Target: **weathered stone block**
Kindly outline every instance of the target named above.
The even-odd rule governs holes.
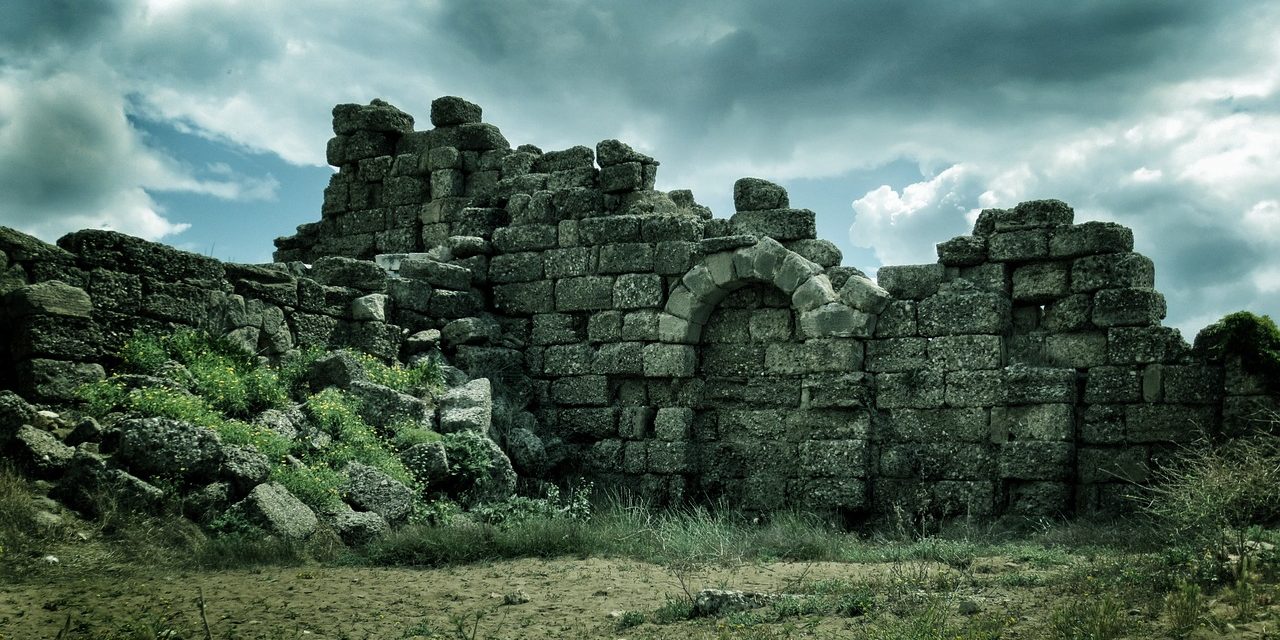
[[[940,264],[947,266],[970,266],[987,262],[987,238],[978,236],[959,236],[935,245]]]
[[[557,431],[566,436],[585,436],[595,438],[607,438],[617,435],[617,422],[619,409],[610,407],[600,408],[577,408],[563,409],[557,412]],[[616,453],[620,453],[621,443],[615,440],[606,440],[595,444],[600,445],[604,442],[614,443],[602,446],[616,449]],[[616,470],[619,460],[614,460],[607,470]]]
[[[873,336],[875,324],[875,316],[849,307],[839,302],[832,302],[800,314],[799,331],[800,336],[805,339],[820,338],[852,337],[865,338]]]
[[[646,243],[619,243],[602,245],[599,249],[598,266],[598,273],[602,274],[623,273],[635,273],[652,271],[654,258],[654,245]]]
[[[701,324],[663,312],[658,319],[658,331],[659,341],[692,344],[699,342],[703,328]]]
[[[1212,432],[1215,422],[1214,410],[1211,406],[1197,405],[1153,404],[1138,404],[1127,406],[1125,416],[1126,432],[1128,440],[1135,443],[1176,442],[1182,443],[1191,442]]]
[[[944,400],[944,379],[942,370],[930,369],[917,369],[898,373],[882,373],[876,375],[877,396],[876,401],[877,407],[883,409],[906,408],[933,408],[942,407]]]
[[[745,177],[736,181],[734,187],[734,202],[736,211],[751,211],[777,209],[784,209],[790,205],[786,190],[780,186],[771,182],[757,178]]]
[[[815,213],[807,209],[776,208],[767,210],[739,211],[730,218],[736,233],[770,237],[779,241],[787,241],[803,239],[812,239],[816,237]]]
[[[904,337],[918,335],[917,310],[918,303],[906,300],[894,300],[886,306],[877,319],[875,337]]]
[[[544,353],[544,373],[557,376],[572,375],[582,375],[591,373],[591,367],[595,354],[595,349],[585,344],[548,345]]]
[[[897,338],[870,340],[866,343],[865,369],[869,372],[899,372],[923,368],[928,361],[926,356],[928,341],[924,338]]]
[[[1110,253],[1124,253],[1131,252],[1133,248],[1133,235],[1131,230],[1118,224],[1107,222],[1087,222],[1070,227],[1055,229],[1050,241],[1050,255],[1054,257],[1074,257]]]
[[[523,315],[549,313],[555,310],[555,305],[553,301],[553,286],[551,281],[543,280],[530,282],[497,285],[493,286],[493,302],[495,309],[502,312]]]
[[[882,447],[879,463],[880,474],[892,478],[911,478],[927,480],[962,480],[991,477],[996,469],[996,459],[987,445],[983,444],[948,442],[931,442],[927,443],[897,444]]]
[[[1025,265],[1014,269],[1012,277],[1012,294],[1015,302],[1047,302],[1070,294],[1068,263],[1048,262]]]
[[[1005,512],[1010,515],[1027,517],[1031,516],[1060,518],[1070,512],[1071,485],[1065,482],[1047,481],[1010,481],[1007,488],[1008,502]]]
[[[1043,317],[1039,325],[1049,332],[1067,332],[1078,331],[1091,328],[1092,297],[1087,294],[1073,294],[1045,304]]]
[[[632,243],[641,241],[641,216],[631,215],[588,218],[578,221],[579,241],[584,245],[598,245],[616,243]]]
[[[1112,364],[1146,364],[1173,361],[1188,349],[1178,329],[1166,327],[1114,327],[1107,330],[1108,342],[1108,361]]]
[[[1084,400],[1089,404],[1100,403],[1136,402],[1141,400],[1140,379],[1137,370],[1131,366],[1096,366],[1089,369],[1087,376]]]
[[[1086,368],[1102,365],[1107,362],[1107,341],[1105,333],[1095,331],[1057,334],[1044,336],[1043,353],[1047,364],[1060,367]]]
[[[1075,445],[1067,442],[1016,441],[1003,443],[1000,448],[999,463],[1001,477],[1019,480],[1064,480],[1070,477],[1074,466]]]
[[[682,407],[658,408],[654,422],[654,434],[659,439],[669,441],[687,440],[691,436],[694,416],[693,409]]]
[[[837,408],[858,408],[869,407],[871,400],[871,378],[863,372],[837,374],[819,374],[806,376],[802,384],[801,397],[801,407],[808,409]]]
[[[655,247],[653,268],[658,275],[683,275],[691,268],[696,252],[696,243],[683,241],[666,241],[657,243]]]
[[[445,96],[433,100],[431,104],[431,121],[433,126],[438,127],[454,126],[464,124],[481,122],[482,107],[456,96]]]
[[[849,339],[815,339],[802,343],[776,343],[767,345],[765,359],[765,371],[772,374],[784,374],[855,371],[861,368],[863,352],[861,342]]]
[[[884,438],[889,441],[900,442],[960,442],[979,443],[989,441],[988,411],[984,408],[970,408],[921,409],[900,408],[880,415]]]
[[[1010,266],[1005,263],[990,262],[979,265],[959,268],[956,277],[972,284],[979,289],[1003,294],[1011,288]]]
[[[1075,435],[1075,412],[1070,404],[1043,404],[1008,407],[993,407],[990,412],[992,442],[1027,441],[1071,441]]]
[[[799,469],[802,475],[813,477],[868,477],[868,468],[869,447],[866,440],[858,439],[832,440],[824,439],[807,441],[799,443]]]
[[[619,342],[601,345],[596,354],[592,364],[593,371],[602,374],[640,376],[644,374],[643,359],[643,350],[644,344],[639,342]]]
[[[488,279],[494,283],[527,282],[543,278],[543,254],[538,252],[523,252],[494,256],[489,264]]]
[[[544,274],[548,278],[561,278],[588,275],[595,271],[595,250],[584,246],[549,250],[542,254]]]
[[[930,366],[946,370],[969,369],[994,369],[1002,365],[1004,348],[1002,337],[994,335],[963,335],[930,338],[927,342],[928,359]]]
[[[1078,450],[1077,470],[1079,481],[1083,483],[1123,482],[1138,483],[1150,480],[1149,453],[1147,447],[1137,446],[1103,448],[1083,447]]]
[[[1156,325],[1165,317],[1166,307],[1164,296],[1152,289],[1138,288],[1125,288],[1121,289],[1101,289],[1093,297],[1092,322],[1099,327],[1128,326],[1145,326]]]
[[[922,300],[937,293],[944,276],[944,267],[938,264],[883,266],[877,272],[877,283],[894,298],[900,300]]]
[[[1048,231],[1036,229],[992,233],[988,240],[988,251],[989,259],[994,262],[1006,262],[1025,261],[1048,257]]]
[[[1118,405],[1093,404],[1085,408],[1083,423],[1080,433],[1082,442],[1094,444],[1111,444],[1120,443],[1125,440],[1125,405]]]
[[[1011,322],[1011,308],[1008,298],[998,294],[970,288],[957,287],[942,290],[920,302],[917,309],[920,334],[931,337],[936,336],[966,334],[1000,334],[1007,331]]]
[[[585,376],[563,377],[552,381],[550,388],[551,399],[558,404],[574,406],[603,406],[609,404],[610,398],[608,379],[603,375],[583,375]]]
[[[649,377],[688,377],[694,374],[697,360],[694,348],[688,345],[655,343],[644,347],[642,353],[644,376]]]
[[[990,406],[1003,401],[1003,373],[999,370],[959,370],[946,372],[945,381],[945,400],[947,405],[955,407],[973,407]]]
[[[751,340],[758,342],[787,341],[792,338],[792,312],[787,309],[760,309],[748,311],[745,328]]]
[[[730,344],[708,344],[703,347],[700,371],[705,375],[740,377],[758,374],[764,365],[765,349],[763,345],[728,343]]]
[[[1163,398],[1167,403],[1210,404],[1218,402],[1223,394],[1223,370],[1219,367],[1200,365],[1165,365],[1163,369]]]
[[[1138,253],[1117,253],[1084,257],[1074,261],[1071,272],[1072,290],[1078,292],[1089,292],[1109,288],[1154,288],[1154,266],[1150,259]]]
[[[605,342],[611,342],[619,340],[621,336],[621,313],[612,310],[593,313],[588,320],[587,327],[588,340],[594,343]]]
[[[558,244],[558,231],[556,225],[546,224],[529,224],[531,225],[502,227],[493,231],[493,245],[499,251],[505,253],[513,253],[525,251],[536,251],[556,248]]]
[[[560,279],[555,283],[555,292],[556,310],[562,311],[605,310],[613,307],[613,294],[614,278],[605,276],[584,276]]]
[[[1009,367],[1004,370],[1005,399],[1009,404],[1074,403],[1076,394],[1076,372],[1072,369],[1029,367],[1018,365]]]

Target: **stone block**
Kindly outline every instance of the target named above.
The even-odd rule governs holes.
[[[636,162],[630,162],[604,167],[600,173],[600,179],[601,189],[607,193],[614,193],[640,190],[644,185],[642,164]]]
[[[1156,327],[1115,327],[1107,329],[1108,349],[1108,361],[1112,364],[1147,364],[1159,362],[1170,362],[1181,356],[1188,348],[1176,328]]]
[[[1000,477],[1018,480],[1065,480],[1071,477],[1074,466],[1075,445],[1069,442],[1017,441],[1003,443],[1000,447],[999,461]]]
[[[401,277],[426,282],[439,289],[447,289],[457,291],[466,291],[470,289],[471,281],[471,274],[469,270],[463,267],[438,261],[428,258],[407,258],[401,261],[399,273]]]
[[[551,313],[541,313],[532,316],[531,342],[536,345],[566,344],[580,342],[585,338],[582,323],[579,317],[567,314]]]
[[[667,313],[662,313],[658,319],[658,336],[660,341],[669,342],[691,344],[697,343],[701,337],[702,325]]]
[[[804,441],[798,445],[800,474],[809,477],[868,477],[869,446],[867,440],[859,439],[827,440],[829,439]]]
[[[803,508],[815,511],[826,511],[857,512],[867,509],[869,501],[867,483],[863,480],[844,477],[809,478],[798,480],[792,493],[794,498]]]
[[[592,369],[595,373],[614,375],[640,376],[644,374],[643,359],[643,350],[644,344],[639,342],[619,342],[600,345],[598,349],[592,364]]]
[[[693,409],[682,407],[658,408],[654,421],[654,434],[658,439],[668,441],[679,441],[689,439],[692,433],[694,414]]]
[[[696,252],[696,243],[685,241],[665,241],[656,243],[654,252],[653,267],[656,274],[669,276],[674,275],[682,276],[692,267]]]
[[[871,404],[871,378],[862,372],[837,374],[818,374],[805,376],[802,383],[801,398],[801,407],[808,409],[837,408],[865,408]]]
[[[959,407],[978,407],[994,405],[1003,401],[1003,373],[999,370],[958,370],[945,372],[945,401],[948,406]]]
[[[1118,403],[1137,402],[1141,400],[1140,378],[1137,370],[1131,366],[1096,366],[1089,369],[1087,374],[1084,399],[1086,403]]]
[[[596,263],[594,249],[586,247],[573,247],[548,250],[543,253],[543,270],[547,278],[560,278],[589,275],[594,272]]]
[[[925,367],[928,361],[927,356],[928,341],[924,338],[895,338],[870,340],[866,342],[865,370],[869,372],[901,372]]]
[[[1150,479],[1149,453],[1147,447],[1137,446],[1099,448],[1095,447],[1081,447],[1077,453],[1077,478],[1082,483],[1122,482],[1135,483],[1145,482]]]
[[[614,278],[606,276],[584,276],[559,279],[555,284],[555,306],[557,311],[580,311],[609,309],[613,307],[613,296]]]
[[[1004,352],[1003,339],[996,335],[961,335],[930,338],[927,342],[928,361],[930,366],[946,370],[971,369],[995,369],[1001,366]]]
[[[1005,263],[990,262],[979,265],[959,268],[955,277],[970,283],[979,289],[1003,294],[1011,288],[1010,266]]]
[[[718,435],[721,440],[734,441],[763,441],[776,442],[785,440],[787,435],[786,411],[771,409],[730,409],[718,411]]]
[[[685,377],[692,376],[695,372],[697,360],[696,353],[692,346],[680,344],[668,344],[656,343],[645,346],[642,351],[643,369],[645,377]]]
[[[629,341],[642,341],[651,342],[660,340],[659,327],[660,312],[655,309],[642,309],[624,314],[622,328],[622,339]]]
[[[494,230],[492,234],[494,247],[500,252],[507,253],[553,249],[558,247],[558,230],[556,225],[546,224],[532,224],[528,225],[503,227]]]
[[[875,336],[883,338],[888,337],[904,337],[918,335],[917,309],[918,303],[907,300],[896,300],[889,303],[879,315],[876,325]]]
[[[1011,321],[1011,308],[1008,298],[998,294],[970,288],[954,288],[942,290],[920,302],[917,310],[920,333],[929,337],[964,334],[1003,334],[1009,329]]]
[[[542,280],[532,282],[495,285],[493,289],[493,303],[496,310],[506,313],[525,315],[549,313],[555,311],[555,305],[553,299],[553,286],[551,281]]]
[[[890,478],[933,480],[964,480],[991,477],[996,469],[996,459],[989,446],[984,444],[949,442],[931,442],[927,443],[896,444],[882,447],[879,463],[880,474]]]
[[[1204,437],[1214,431],[1215,423],[1215,413],[1213,407],[1201,405],[1153,404],[1136,404],[1125,407],[1125,422],[1127,439],[1134,443],[1150,443],[1165,442],[1188,443]]]
[[[994,262],[1011,262],[1028,261],[1048,257],[1048,241],[1049,233],[1045,230],[1037,229],[1025,230],[1000,232],[992,233],[988,240],[988,251],[989,259]]]
[[[1128,326],[1145,326],[1158,325],[1167,312],[1164,296],[1153,289],[1141,288],[1123,288],[1121,289],[1101,289],[1094,295],[1092,310],[1092,322],[1099,327]]]
[[[431,121],[433,126],[442,127],[473,123],[480,123],[482,111],[480,106],[455,96],[445,96],[434,100],[431,104]]]
[[[609,438],[617,435],[617,422],[619,412],[618,408],[602,407],[600,408],[578,408],[562,409],[557,412],[557,431],[567,437],[582,436],[594,438]],[[609,442],[614,444],[602,446],[616,448],[620,454],[621,442],[614,440],[606,440],[596,443],[598,447],[603,442]],[[615,460],[608,470],[616,470],[619,460]]]
[[[920,265],[883,266],[877,272],[877,283],[894,298],[900,300],[922,300],[937,293],[944,276],[944,266],[937,264],[924,264]]]
[[[543,275],[544,254],[537,252],[520,252],[494,256],[489,264],[488,277],[489,281],[495,283],[527,282],[541,279]]]
[[[853,308],[867,313],[880,314],[893,301],[890,293],[864,276],[854,274],[849,276],[839,288],[838,293],[838,300]]]
[[[1071,281],[1073,292],[1092,292],[1100,289],[1117,288],[1154,288],[1154,266],[1150,259],[1138,253],[1116,253],[1110,254],[1082,257],[1073,262],[1071,270]]]
[[[587,334],[588,340],[594,343],[605,342],[611,342],[619,340],[621,336],[621,312],[609,310],[595,313],[590,316],[587,323]]]
[[[785,245],[788,249],[825,268],[835,267],[840,264],[843,258],[842,252],[833,242],[822,239],[801,239],[787,242]]]
[[[652,434],[655,417],[655,408],[647,406],[627,406],[621,408],[619,418],[618,427],[619,435],[624,438],[638,440],[647,438]]]
[[[610,398],[608,379],[603,375],[586,375],[582,376],[564,377],[552,381],[550,387],[551,400],[560,405],[581,406],[603,406],[609,404]]]
[[[561,345],[549,345],[544,352],[544,373],[557,376],[576,375],[582,375],[591,373],[591,368],[595,355],[595,350],[587,344],[565,344]]]
[[[1091,328],[1092,297],[1087,294],[1073,294],[1048,303],[1044,308],[1044,314],[1039,326],[1050,332],[1068,332],[1084,330]]]
[[[641,241],[641,216],[631,215],[612,216],[588,218],[578,221],[579,241],[584,245],[590,246],[617,243],[633,243]]]
[[[1074,403],[1076,394],[1076,372],[1072,369],[1032,367],[1018,365],[1007,367],[1004,371],[1005,400],[1011,405],[1053,403]]]
[[[1047,364],[1059,367],[1086,368],[1107,364],[1107,343],[1106,334],[1098,331],[1052,334],[1044,336],[1043,353]]]
[[[792,307],[799,312],[808,312],[828,304],[836,302],[837,298],[834,290],[828,278],[822,274],[817,274],[810,277],[798,285],[792,295]]]
[[[1221,400],[1223,393],[1223,370],[1218,367],[1202,365],[1165,365],[1163,369],[1163,397],[1166,402],[1192,404],[1212,404]]]
[[[1104,222],[1086,222],[1081,224],[1055,230],[1050,241],[1050,256],[1055,257],[1075,257],[1111,253],[1127,253],[1133,250],[1133,235],[1131,230],[1116,223]]]
[[[1085,408],[1080,435],[1082,442],[1093,444],[1115,444],[1125,442],[1125,405],[1092,404]]]
[[[764,365],[765,346],[754,344],[707,344],[702,348],[700,370],[705,376],[716,376],[743,377],[758,374]]]
[[[655,215],[644,217],[641,222],[642,241],[649,243],[658,243],[675,241],[680,242],[697,242],[703,239],[705,223],[703,219],[688,215]]]
[[[730,219],[736,233],[770,237],[779,241],[787,241],[805,239],[814,239],[816,235],[815,213],[807,209],[776,208],[767,210],[738,211]]]
[[[886,440],[896,442],[956,442],[979,443],[989,441],[988,410],[981,408],[965,408],[921,409],[900,408],[881,414],[881,427]]]
[[[858,341],[849,339],[813,339],[803,343],[775,343],[767,345],[765,356],[765,372],[772,374],[787,374],[855,371],[861,368],[863,353],[862,345]]]
[[[78,392],[81,386],[101,380],[105,378],[105,372],[102,366],[96,363],[84,363],[36,358],[18,362],[16,369],[17,389],[25,398],[40,402],[70,402],[79,400]]]
[[[597,272],[601,274],[650,272],[653,268],[654,256],[654,245],[646,243],[619,243],[602,245],[599,249]]]
[[[987,259],[987,238],[978,236],[959,236],[935,245],[940,264],[950,267],[969,266],[985,263]]]
[[[1007,495],[1008,503],[1004,512],[1013,516],[1060,518],[1071,512],[1071,485],[1065,482],[1047,481],[1016,481],[1007,483]]]
[[[759,309],[749,311],[746,325],[746,329],[751,340],[758,342],[789,341],[793,336],[792,319],[792,312],[787,309]]]
[[[849,307],[839,302],[832,302],[815,309],[800,313],[799,334],[803,339],[852,337],[863,338],[872,337],[875,325],[875,316]]]
[[[898,373],[883,373],[875,375],[877,389],[876,406],[881,409],[912,408],[924,409],[941,407],[944,402],[944,375],[941,370],[931,369],[917,369]]]
[[[1069,284],[1069,264],[1060,262],[1046,262],[1026,265],[1014,269],[1012,277],[1012,294],[1014,302],[1048,302],[1069,295],[1071,291]]]
[[[1075,437],[1075,412],[1070,404],[1042,404],[992,408],[990,419],[991,437],[993,442],[1028,441],[1069,441]]]
[[[749,334],[749,319],[754,311],[749,309],[742,309],[726,308],[723,303],[710,317],[703,330],[704,341],[708,343],[745,343],[750,341]]]
[[[778,209],[785,209],[790,205],[786,190],[778,185],[762,179],[748,177],[737,180],[734,185],[734,196],[735,210],[739,212]]]

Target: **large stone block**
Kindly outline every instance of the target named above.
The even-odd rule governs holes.
[[[932,442],[962,442],[977,443],[986,442],[989,438],[988,409],[971,407],[967,408],[922,409],[901,408],[880,414],[880,426],[883,430],[882,436],[886,441],[927,443]]]
[[[1040,326],[1047,331],[1054,332],[1067,332],[1078,331],[1092,328],[1091,318],[1092,304],[1092,297],[1087,294],[1073,294],[1045,304],[1043,317],[1040,322]]]
[[[503,227],[494,230],[492,234],[494,247],[499,251],[505,253],[512,253],[526,251],[535,251],[558,248],[558,231],[556,225],[548,224],[529,224],[531,225]]]
[[[595,438],[608,438],[617,435],[617,422],[619,409],[610,407],[582,408],[563,409],[557,412],[557,431],[561,434],[569,437],[580,436]],[[601,441],[615,443],[620,454],[621,446],[619,441]],[[607,469],[616,471],[618,460]]]
[[[1214,432],[1215,424],[1215,412],[1211,406],[1197,405],[1154,404],[1138,404],[1126,406],[1125,413],[1126,434],[1130,442],[1139,443],[1173,442],[1184,443],[1191,442]]]
[[[959,236],[935,245],[940,264],[951,267],[970,266],[984,263],[987,259],[987,238],[978,236]]]
[[[1003,384],[1003,372],[997,369],[989,370],[957,370],[945,372],[945,401],[948,406],[959,407],[977,407],[990,406],[1002,402],[1004,397]]]
[[[591,373],[591,366],[595,356],[595,351],[591,346],[584,344],[549,345],[544,352],[544,373],[557,376],[570,375],[581,375]]]
[[[924,409],[941,407],[944,402],[944,379],[942,370],[930,369],[916,369],[899,373],[883,373],[876,375],[877,396],[876,405],[880,409],[913,408]]]
[[[588,218],[578,221],[578,233],[581,244],[590,246],[617,243],[625,243],[640,242],[642,238],[641,231],[641,216],[631,215]]]
[[[1117,444],[1125,441],[1125,405],[1092,404],[1085,408],[1080,434],[1081,442],[1095,444]]]
[[[1084,331],[1072,333],[1052,334],[1045,336],[1042,347],[1046,363],[1058,367],[1086,368],[1102,365],[1107,362],[1107,341],[1105,333]]]
[[[593,371],[603,374],[617,375],[640,376],[644,374],[643,359],[643,350],[644,344],[639,342],[619,342],[601,345],[598,349],[592,364]]]
[[[341,135],[351,134],[361,130],[389,133],[406,133],[413,130],[414,118],[408,114],[380,99],[375,99],[368,106],[350,103],[336,105],[332,111],[332,124],[334,132]]]
[[[584,329],[580,317],[568,314],[550,313],[542,313],[532,316],[531,342],[536,345],[567,344],[580,342],[585,338]]]
[[[1008,407],[992,407],[990,416],[991,430],[991,437],[994,442],[1025,441],[1069,441],[1075,437],[1075,411],[1070,404],[1043,404]]]
[[[1099,327],[1128,326],[1144,326],[1157,325],[1166,315],[1166,306],[1164,296],[1152,289],[1144,288],[1101,289],[1094,295],[1092,311],[1092,322]]]
[[[865,477],[869,476],[868,461],[870,448],[867,440],[857,439],[833,440],[825,439],[801,442],[798,447],[799,457],[799,470],[801,475],[811,477]]]
[[[1147,447],[1137,446],[1109,447],[1105,448],[1083,447],[1077,451],[1078,480],[1083,483],[1126,482],[1133,483],[1144,482],[1150,479],[1149,452]]]
[[[563,311],[605,310],[613,307],[613,298],[614,278],[606,276],[581,276],[583,277],[564,278],[555,282],[555,310]]]
[[[879,466],[880,473],[889,478],[907,478],[929,480],[966,480],[992,477],[996,468],[996,459],[989,446],[984,444],[951,442],[932,442],[928,443],[897,444],[884,446],[881,451]]]
[[[876,316],[855,309],[838,302],[831,302],[815,309],[805,311],[800,314],[799,333],[803,339],[824,338],[867,338],[873,335]]]
[[[19,362],[17,366],[17,376],[18,389],[26,397],[34,401],[49,402],[70,402],[79,400],[78,392],[83,385],[99,381],[106,377],[102,366],[96,363],[84,363],[36,358]]]
[[[1112,364],[1145,364],[1174,361],[1188,349],[1177,328],[1158,327],[1115,327],[1107,329],[1108,351],[1108,361]]]
[[[758,374],[764,366],[765,346],[756,344],[730,344],[708,344],[703,347],[701,355],[700,370],[704,375],[717,376],[742,377]]]
[[[1066,226],[1072,223],[1074,215],[1073,209],[1061,200],[1047,199],[1022,202],[1011,210],[999,210],[994,220],[994,227],[996,231],[1001,231]]]
[[[1050,241],[1050,256],[1055,257],[1074,257],[1110,253],[1124,253],[1131,252],[1133,248],[1133,235],[1131,230],[1118,224],[1107,222],[1086,222],[1081,224],[1055,230]]]
[[[1218,402],[1223,394],[1223,371],[1220,367],[1201,365],[1168,365],[1163,367],[1163,398],[1167,403],[1212,404]]]
[[[1075,445],[1069,442],[1019,441],[1003,443],[1000,447],[999,461],[1000,477],[1018,480],[1064,480],[1070,477],[1074,468]]]
[[[937,336],[965,334],[1000,334],[1007,331],[1011,322],[1011,308],[1008,298],[998,294],[967,287],[948,287],[921,301],[918,306],[919,329],[921,334],[932,337]]]
[[[803,239],[812,239],[816,237],[815,213],[807,209],[776,208],[767,210],[738,211],[730,219],[736,233],[770,237],[779,241],[787,241]]]
[[[542,252],[521,252],[494,256],[489,264],[488,278],[491,283],[499,283],[526,282],[542,279],[544,259]]]
[[[930,338],[927,342],[928,359],[930,366],[947,370],[970,369],[995,369],[1001,366],[1004,353],[1003,339],[996,335],[962,335]]]
[[[1079,258],[1073,262],[1071,273],[1071,281],[1073,292],[1089,292],[1110,288],[1152,288],[1154,284],[1154,266],[1150,259],[1138,253],[1116,253]]]
[[[581,376],[559,378],[551,382],[550,389],[551,398],[556,404],[575,406],[603,406],[609,404],[610,398],[608,379],[603,375],[587,375]]]
[[[654,245],[647,243],[619,243],[602,245],[599,249],[598,264],[598,273],[602,274],[650,272],[653,268],[654,256]]]
[[[863,353],[862,344],[854,339],[815,339],[802,343],[778,343],[766,345],[765,371],[772,374],[785,374],[854,371],[861,369]]]
[[[1076,395],[1076,372],[1072,369],[1018,366],[1009,366],[1004,371],[1005,400],[1010,404],[1073,403]]]
[[[1014,269],[1012,277],[1012,294],[1014,302],[1048,302],[1069,295],[1071,291],[1069,284],[1069,264],[1060,262],[1046,262],[1026,265]]]
[[[642,353],[644,376],[649,377],[687,377],[694,375],[697,361],[695,349],[690,345],[654,343],[644,347]]]
[[[875,336],[880,338],[895,337],[905,337],[918,335],[917,302],[908,300],[896,300],[889,303],[880,314],[877,320]]]
[[[993,233],[988,240],[988,251],[989,259],[994,262],[1013,262],[1034,260],[1048,256],[1048,240],[1049,234],[1046,230],[1036,229],[1000,232]]]
[[[937,293],[944,276],[944,267],[939,264],[884,266],[877,271],[877,283],[894,298],[900,300],[922,300]]]
[[[926,356],[928,342],[926,338],[897,338],[870,340],[866,343],[865,369],[869,372],[899,372],[923,368],[928,361]]]
[[[747,177],[738,179],[734,185],[734,200],[736,212],[780,209],[785,209],[790,205],[786,190],[777,184],[758,178]]]
[[[1088,370],[1084,398],[1085,402],[1092,404],[1099,403],[1136,402],[1141,400],[1140,378],[1137,370],[1131,366],[1095,366]]]
[[[838,374],[815,374],[806,376],[802,382],[801,399],[801,406],[806,409],[837,408],[867,408],[871,402],[871,378],[862,372]]]

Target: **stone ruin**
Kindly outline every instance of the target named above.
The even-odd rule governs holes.
[[[1175,329],[1160,326],[1166,308],[1149,259],[1135,252],[1131,230],[1105,221],[1074,224],[1072,208],[1051,199],[981,212],[972,234],[938,243],[936,264],[881,267],[875,281],[842,262],[836,245],[816,237],[814,212],[792,207],[782,187],[753,177],[735,183],[733,216],[717,219],[687,191],[654,191],[658,162],[615,140],[548,153],[528,144],[514,149],[473,103],[449,96],[431,103],[431,130],[415,131],[413,117],[384,102],[335,106],[328,161],[338,169],[326,190],[320,219],[279,240],[273,265],[234,265],[107,231],[72,232],[52,246],[11,230],[0,231],[5,358],[1,385],[42,403],[67,402],[78,384],[104,376],[103,361],[137,329],[205,328],[271,358],[302,346],[352,347],[392,361],[436,352],[473,377],[488,377],[508,395],[498,440],[517,462],[530,441],[548,456],[520,470],[548,478],[585,477],[666,503],[713,500],[756,512],[793,506],[867,519],[899,511],[942,516],[1052,515],[1122,510],[1123,496],[1172,450],[1202,437],[1232,436],[1254,427],[1279,400],[1235,361],[1210,362],[1193,353]]]

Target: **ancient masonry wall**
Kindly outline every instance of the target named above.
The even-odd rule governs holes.
[[[735,183],[735,214],[716,219],[686,191],[655,192],[656,161],[615,140],[548,153],[527,145],[513,149],[477,106],[455,97],[433,102],[430,131],[414,131],[412,117],[381,101],[336,107],[328,161],[339,169],[326,190],[322,218],[277,241],[275,265],[229,265],[107,232],[79,231],[50,246],[12,233],[0,239],[10,269],[4,277],[17,387],[50,399],[66,395],[68,380],[100,376],[99,356],[137,326],[185,324],[226,332],[268,356],[308,344],[349,345],[403,360],[436,347],[471,375],[491,377],[508,392],[508,425],[536,432],[553,458],[547,476],[582,474],[665,501],[721,499],[748,510],[794,506],[854,515],[1043,515],[1110,510],[1172,448],[1200,437],[1239,434],[1280,403],[1234,363],[1199,362],[1175,330],[1159,326],[1165,310],[1150,260],[1133,252],[1132,232],[1114,223],[1074,223],[1071,207],[1052,199],[983,211],[972,234],[940,243],[936,264],[884,267],[875,283],[842,261],[834,244],[816,238],[813,211],[792,208],[783,188],[749,177]],[[71,310],[40,302],[67,297],[40,292],[56,279],[79,289],[86,298]],[[80,332],[85,349],[50,353],[41,332]]]

